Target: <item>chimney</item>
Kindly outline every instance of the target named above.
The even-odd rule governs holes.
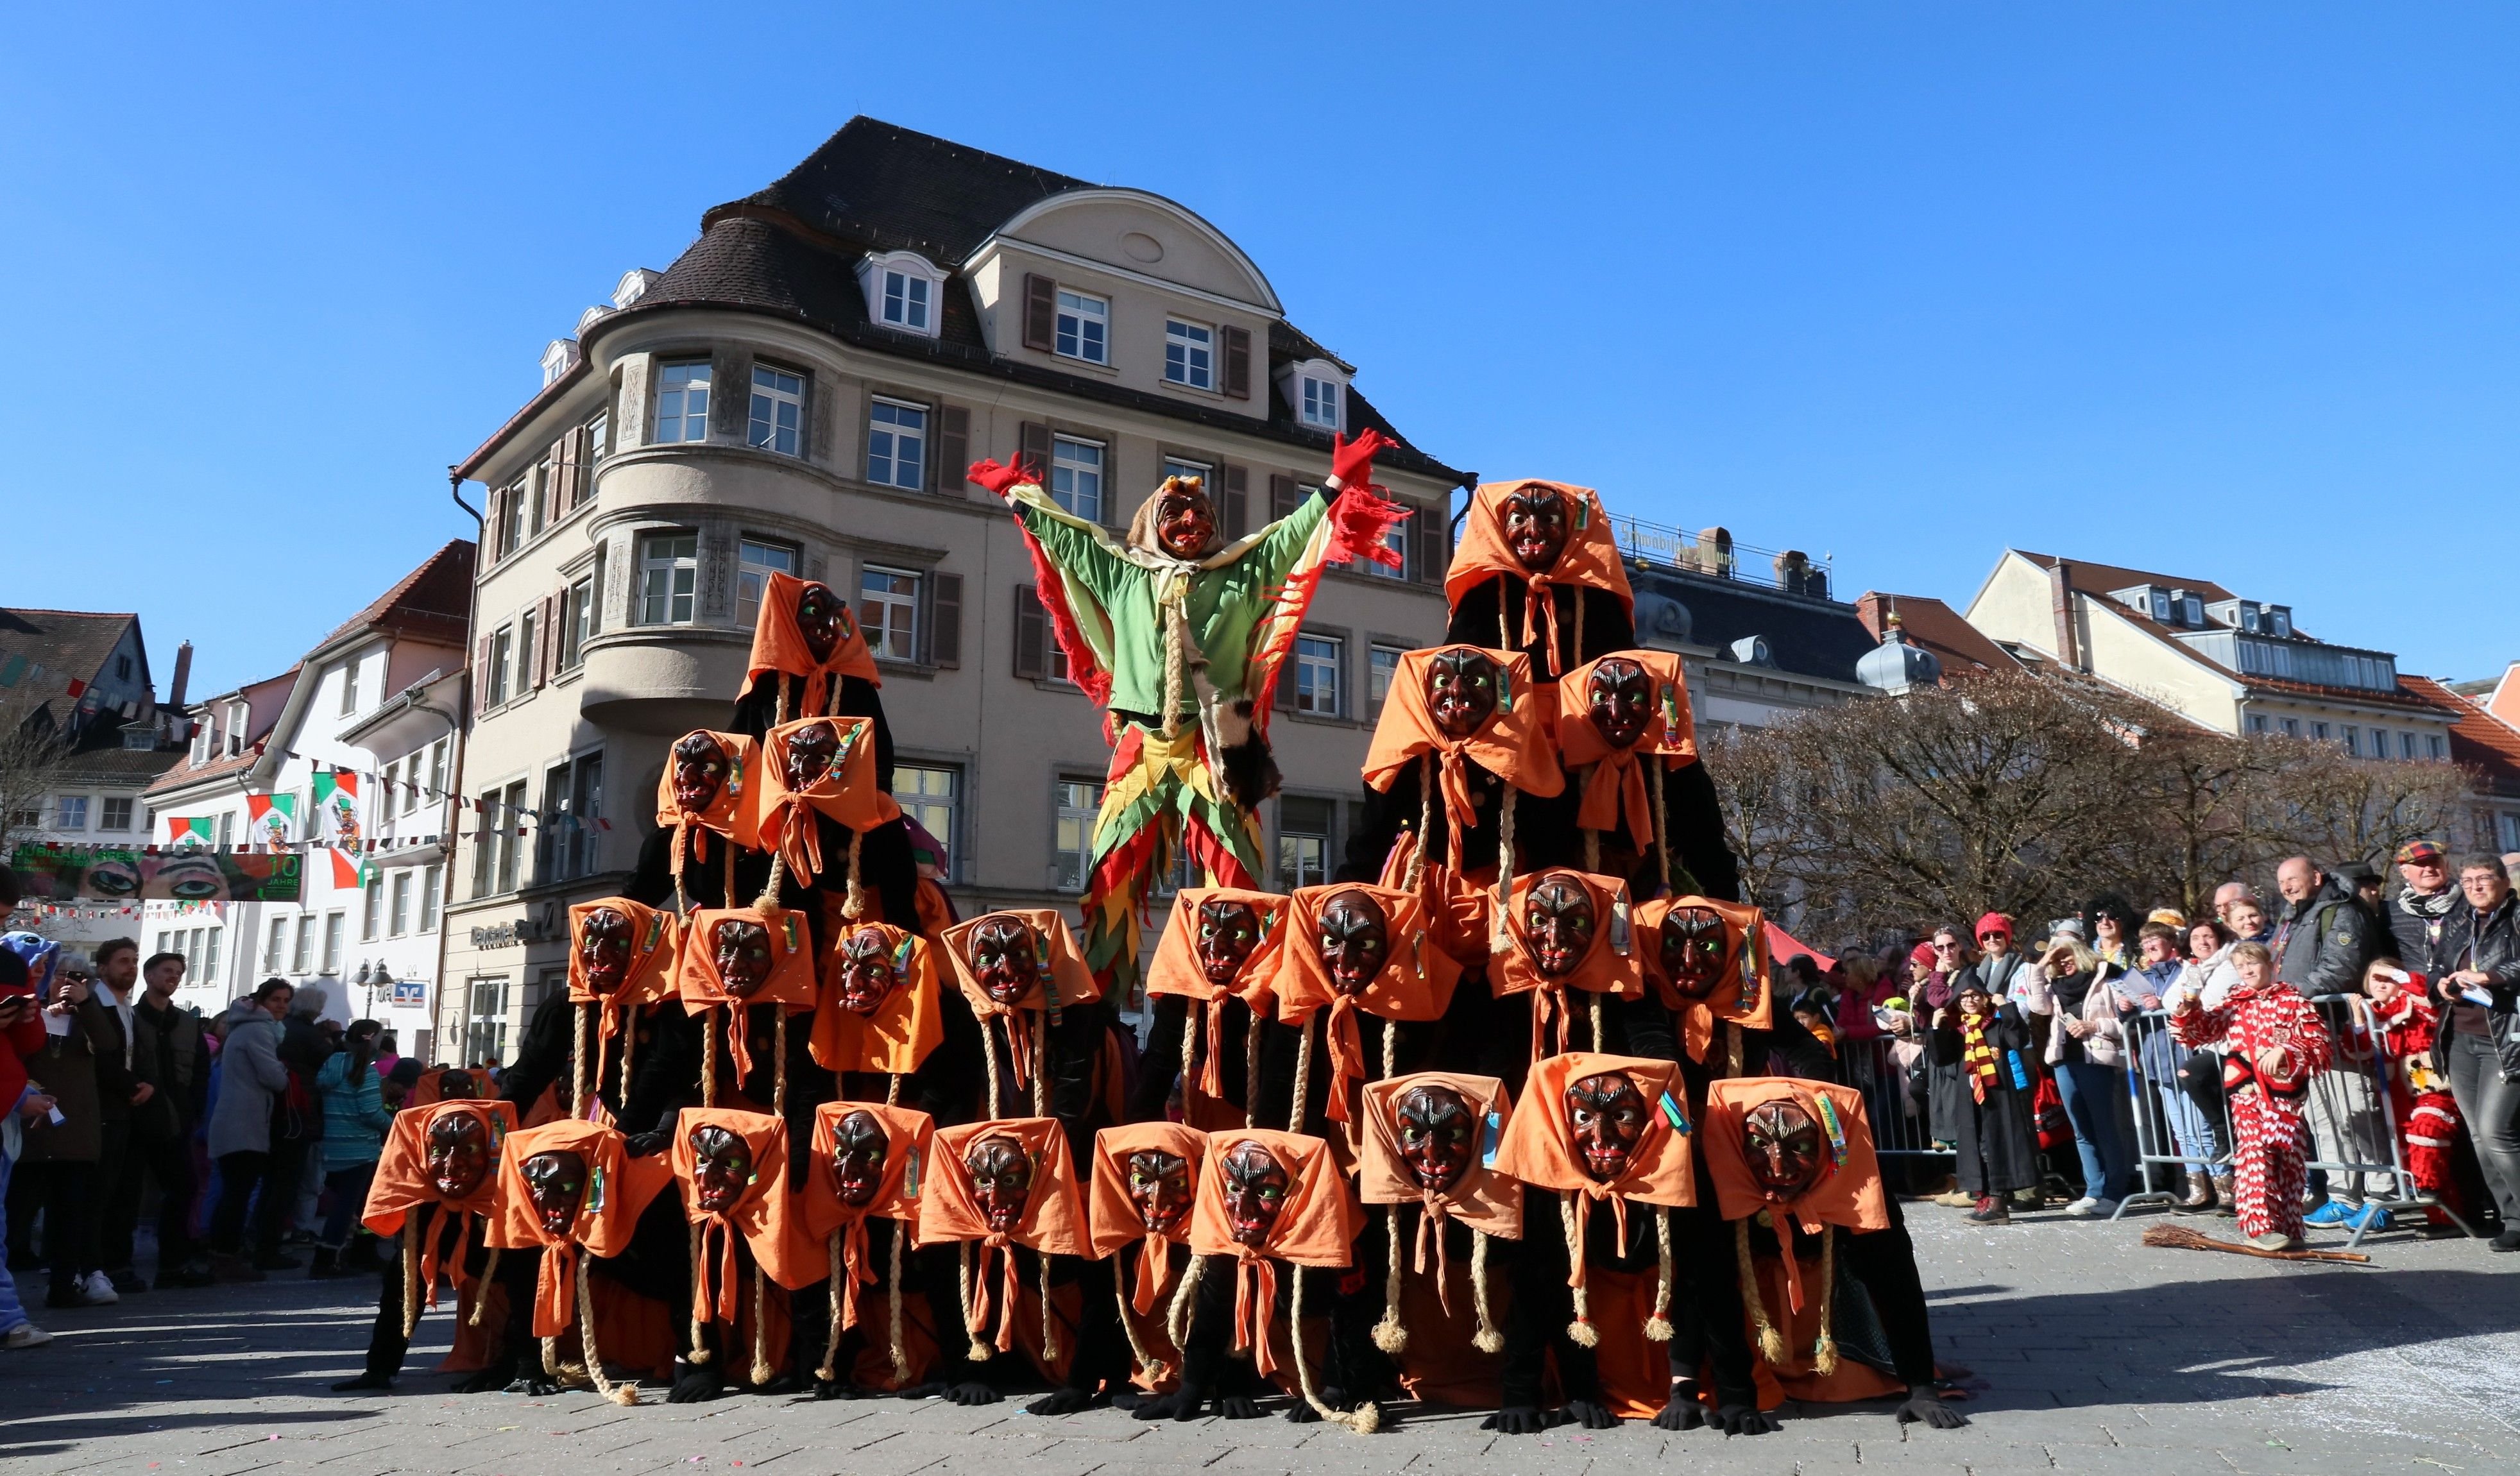
[[[165,707],[179,715],[185,710],[185,698],[193,653],[192,642],[186,641],[179,645],[171,674],[169,692]]]
[[[2083,667],[2075,632],[2073,593],[2070,586],[2070,564],[2060,557],[2050,569],[2051,608],[2053,616],[2057,658],[2068,668],[2079,670]]]

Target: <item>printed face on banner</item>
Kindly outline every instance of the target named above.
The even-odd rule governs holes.
[[[469,1111],[443,1115],[430,1125],[425,1147],[425,1166],[434,1187],[446,1200],[469,1197],[486,1178],[491,1165],[489,1136],[482,1119]]]
[[[1604,741],[1618,749],[1630,749],[1642,738],[1651,721],[1656,687],[1651,676],[1640,663],[1612,656],[1598,664],[1588,680],[1586,695],[1589,715]]]
[[[1532,573],[1545,573],[1555,566],[1569,536],[1568,501],[1559,489],[1543,485],[1519,489],[1504,500],[1502,512],[1507,542],[1519,562]]]
[[[762,923],[740,918],[720,919],[713,932],[715,962],[727,996],[738,1001],[747,1000],[761,989],[771,977],[773,960],[770,932]]]
[[[807,582],[799,592],[794,612],[797,628],[815,661],[821,663],[829,660],[840,638],[845,608],[837,594],[822,582]]]
[[[828,774],[840,746],[836,729],[830,722],[819,722],[798,730],[788,736],[785,780],[789,789],[800,791],[811,787]]]
[[[1754,1180],[1772,1197],[1791,1200],[1811,1188],[1820,1178],[1823,1156],[1820,1126],[1799,1103],[1785,1098],[1759,1103],[1745,1114],[1742,1127],[1744,1155]]]
[[[873,1202],[884,1177],[889,1144],[888,1137],[872,1113],[861,1110],[845,1114],[834,1127],[832,1163],[839,1200],[850,1208],[863,1209]]]
[[[1198,909],[1195,947],[1202,973],[1209,985],[1221,987],[1231,984],[1259,942],[1262,924],[1257,909],[1239,900],[1223,899],[1203,902]]]
[[[706,811],[716,800],[728,777],[730,762],[724,747],[706,732],[693,732],[677,741],[673,749],[673,782],[677,807],[695,816]]]
[[[1624,1072],[1607,1072],[1579,1079],[1565,1090],[1569,1129],[1587,1175],[1598,1183],[1612,1183],[1628,1169],[1646,1125],[1647,1105],[1633,1079]]]
[[[1152,1149],[1133,1152],[1126,1161],[1128,1193],[1144,1228],[1151,1233],[1170,1233],[1187,1219],[1192,1206],[1192,1188],[1188,1161],[1180,1155]]]
[[[632,919],[614,908],[600,908],[585,915],[581,922],[577,948],[582,976],[589,993],[606,998],[617,992],[626,980],[631,965],[635,943]]]
[[[1468,1103],[1453,1089],[1432,1085],[1415,1087],[1395,1103],[1401,1154],[1420,1189],[1431,1194],[1449,1192],[1465,1175],[1470,1165],[1475,1120]]]
[[[1363,890],[1349,889],[1333,894],[1323,907],[1320,919],[1319,945],[1321,957],[1334,989],[1343,995],[1354,996],[1370,986],[1382,970],[1389,957],[1389,917],[1376,898]]]
[[[1019,1228],[1031,1197],[1034,1167],[1031,1158],[1017,1140],[1004,1135],[985,1137],[974,1143],[966,1156],[966,1168],[971,1179],[975,1201],[991,1233],[1012,1233]]]
[[[566,1149],[533,1154],[520,1165],[520,1173],[539,1222],[547,1235],[566,1234],[583,1206],[588,1185],[587,1163],[581,1154]]]
[[[295,902],[300,894],[303,858],[294,854],[241,854],[190,849],[155,854],[123,848],[47,850],[39,843],[21,844],[8,858],[26,901],[67,903],[81,900],[117,903],[152,900],[196,904],[232,901]]]
[[[754,1174],[751,1146],[742,1135],[715,1124],[695,1128],[689,1139],[694,1155],[693,1187],[696,1202],[704,1213],[719,1214],[733,1209],[741,1200]]]
[[[1722,917],[1708,908],[1683,907],[1670,910],[1661,922],[1658,949],[1660,964],[1678,992],[1687,998],[1702,1000],[1712,996],[1724,972],[1726,958],[1726,929]]]
[[[1221,1163],[1229,1234],[1238,1244],[1255,1248],[1266,1242],[1284,1207],[1291,1180],[1286,1170],[1267,1147],[1254,1141],[1243,1141],[1229,1151]]]
[[[968,961],[985,995],[1000,1006],[1012,1006],[1033,988],[1040,974],[1036,931],[1020,918],[1005,914],[982,918],[968,936]]]
[[[1454,649],[1439,653],[1426,668],[1427,697],[1430,715],[1441,733],[1449,739],[1460,741],[1472,738],[1497,710],[1500,685],[1498,667],[1491,657],[1476,649]]]
[[[1523,922],[1527,949],[1536,967],[1544,977],[1561,977],[1573,971],[1587,956],[1598,924],[1598,912],[1590,888],[1572,872],[1556,872],[1544,874],[1527,893]]]

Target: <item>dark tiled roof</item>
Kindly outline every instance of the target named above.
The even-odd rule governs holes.
[[[1895,608],[1902,628],[1915,645],[1932,651],[1942,662],[1946,678],[1974,671],[2016,672],[2024,669],[2021,661],[1982,634],[1942,601],[1926,597],[1867,591],[1856,603],[1857,615],[1875,642],[1881,638],[1886,610]]]
[[[72,783],[130,784],[155,781],[179,754],[173,749],[130,749],[104,746],[81,753],[73,760],[66,778]]]
[[[2488,789],[2495,794],[2520,796],[2520,730],[2514,730],[2477,704],[2431,678],[2401,675],[2399,684],[2411,695],[2452,714],[2455,720],[2450,730],[2450,756],[2453,762],[2479,770],[2485,777]]]
[[[1724,649],[1745,637],[1763,637],[1778,671],[1854,684],[1857,660],[1878,644],[1851,605],[1810,596],[1796,596],[1723,578],[1656,567],[1630,574],[1637,593],[1677,601],[1690,613],[1689,645]]]
[[[1008,218],[1049,197],[1094,184],[862,115],[854,117],[778,182],[742,200],[715,207],[703,217],[703,230],[734,212],[769,210],[789,216],[821,233],[879,250],[910,249],[948,269],[958,266]]]
[[[318,647],[327,646],[346,635],[364,629],[458,647],[464,646],[469,623],[476,545],[467,540],[451,540],[355,616],[334,629]]]
[[[2145,583],[2191,590],[2207,600],[2216,602],[2237,598],[2216,582],[2072,559],[2068,563],[2068,586],[2079,592],[2104,598],[2114,591]],[[2043,569],[2052,570],[2058,561],[2057,556],[2013,550]]]
[[[87,612],[30,608],[0,608],[0,655],[22,655],[56,673],[84,682],[93,682],[136,616],[128,612]]]

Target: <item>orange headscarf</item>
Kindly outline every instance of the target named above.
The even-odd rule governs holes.
[[[688,1014],[704,1015],[720,1004],[730,1006],[727,1043],[740,1079],[751,1073],[751,1056],[744,1030],[744,1005],[778,1005],[792,1009],[811,1009],[816,1002],[817,976],[811,951],[811,933],[806,913],[773,906],[699,910],[692,913],[686,928],[676,985]],[[719,923],[732,920],[759,923],[768,932],[772,954],[771,972],[761,987],[741,1003],[728,994],[716,960],[716,936]]]
[[[814,1242],[828,1246],[835,1234],[839,1237],[837,1274],[831,1288],[838,1315],[835,1326],[842,1331],[858,1322],[859,1285],[873,1283],[878,1278],[868,1261],[867,1219],[888,1219],[901,1223],[901,1232],[916,1234],[925,1183],[933,1161],[934,1123],[925,1112],[878,1103],[841,1100],[823,1103],[816,1108],[810,1160],[800,1200],[804,1230]],[[868,1113],[887,1137],[883,1173],[872,1201],[862,1208],[841,1201],[832,1160],[839,1122],[858,1111]]]
[[[570,932],[568,970],[569,999],[574,1004],[598,1005],[598,1052],[591,1079],[600,1086],[605,1074],[609,1044],[626,1013],[674,993],[679,957],[679,918],[670,913],[615,896],[570,906],[568,913]],[[620,987],[608,996],[597,996],[586,987],[579,946],[586,917],[597,911],[608,909],[622,914],[630,922],[633,940],[631,968]],[[588,1104],[575,1103],[576,1112],[585,1113]]]
[[[491,1085],[482,1072],[472,1067],[450,1064],[427,1068],[411,1090],[406,1099],[406,1109],[433,1105],[443,1101],[480,1098],[486,1096]],[[472,1094],[471,1098],[453,1098],[445,1096],[445,1078],[451,1074],[462,1074],[472,1082]]]
[[[1179,995],[1200,1004],[1205,1050],[1194,1085],[1212,1100],[1223,1093],[1220,1059],[1225,1000],[1239,998],[1256,1016],[1269,1012],[1288,916],[1284,896],[1235,887],[1192,887],[1179,890],[1148,973],[1147,991],[1150,996]],[[1210,985],[1198,961],[1195,940],[1200,907],[1211,902],[1238,902],[1249,906],[1260,920],[1260,938],[1232,980],[1224,987]],[[1191,1061],[1186,1053],[1184,1063],[1186,1084]]]
[[[824,1266],[803,1238],[788,1178],[787,1124],[778,1116],[740,1109],[686,1107],[677,1114],[670,1153],[671,1169],[682,1189],[687,1220],[698,1230],[698,1260],[692,1270],[694,1321],[716,1320],[734,1326],[739,1317],[739,1263],[733,1242],[739,1234],[751,1248],[759,1273],[791,1291],[820,1280]],[[722,1128],[743,1139],[751,1152],[752,1175],[737,1203],[723,1212],[701,1210],[693,1181],[698,1161],[691,1140],[696,1131],[705,1127]]]
[[[1449,839],[1448,862],[1458,870],[1462,860],[1462,831],[1474,810],[1466,763],[1472,760],[1511,787],[1545,798],[1562,793],[1566,783],[1551,740],[1552,689],[1534,683],[1528,659],[1518,653],[1462,646],[1445,646],[1404,653],[1393,675],[1363,770],[1367,783],[1377,792],[1388,792],[1400,772],[1420,755],[1432,755],[1438,767]],[[1501,686],[1497,707],[1480,729],[1464,739],[1450,739],[1435,723],[1426,697],[1426,670],[1438,656],[1455,649],[1479,650],[1497,664]]]
[[[1387,1020],[1432,1021],[1445,1015],[1461,973],[1460,963],[1433,944],[1433,930],[1425,901],[1417,893],[1355,882],[1300,888],[1292,896],[1276,989],[1282,1004],[1282,1023],[1304,1030],[1316,1013],[1328,1009],[1324,1034],[1334,1071],[1326,1108],[1330,1119],[1344,1123],[1353,1120],[1345,1081],[1366,1079],[1369,1073],[1355,1013],[1360,1009]],[[1333,986],[1319,949],[1322,911],[1330,898],[1350,890],[1365,893],[1381,906],[1387,917],[1388,948],[1382,969],[1352,997]]]
[[[1481,1233],[1518,1240],[1522,1235],[1522,1185],[1502,1174],[1492,1162],[1511,1114],[1511,1096],[1497,1078],[1429,1071],[1377,1081],[1364,1088],[1364,1139],[1359,1177],[1360,1197],[1366,1204],[1421,1205],[1415,1255],[1416,1270],[1426,1275],[1431,1243],[1438,1298],[1449,1315],[1449,1278],[1443,1224],[1453,1219]],[[1402,1159],[1397,1112],[1400,1099],[1417,1087],[1441,1087],[1461,1096],[1479,1127],[1469,1167],[1452,1189],[1439,1193],[1424,1190]]]
[[[1673,1061],[1573,1051],[1546,1057],[1532,1067],[1497,1158],[1497,1171],[1535,1187],[1558,1191],[1564,1208],[1570,1286],[1578,1291],[1576,1325],[1590,1329],[1583,1293],[1586,1283],[1585,1229],[1594,1206],[1606,1199],[1612,1206],[1621,1245],[1627,1242],[1627,1206],[1630,1200],[1665,1208],[1695,1204],[1690,1139],[1679,1067]],[[1648,1116],[1626,1170],[1612,1183],[1596,1182],[1586,1171],[1573,1140],[1565,1092],[1575,1082],[1611,1071],[1627,1074],[1646,1103]]]
[[[1589,586],[1612,593],[1633,612],[1634,597],[1610,525],[1597,491],[1565,483],[1526,478],[1481,484],[1469,500],[1462,533],[1447,572],[1445,590],[1448,604],[1457,607],[1466,590],[1491,577],[1520,582],[1526,590],[1523,623],[1515,647],[1529,648],[1537,634],[1546,641],[1552,663],[1557,649],[1553,585]],[[1565,498],[1569,521],[1567,541],[1552,569],[1532,573],[1514,555],[1505,534],[1503,508],[1506,499],[1527,487],[1552,487]]]
[[[943,1038],[938,977],[931,946],[922,936],[882,922],[843,924],[821,959],[821,984],[809,1045],[813,1059],[826,1070],[906,1074],[916,1071]],[[896,986],[871,1014],[862,1015],[835,1003],[845,942],[864,930],[878,933],[894,962]]]
[[[1491,957],[1494,887],[1473,883],[1445,863],[1429,862],[1422,867],[1417,889],[1426,901],[1431,940],[1464,969],[1475,966],[1484,968]],[[1418,836],[1404,827],[1386,857],[1377,884],[1396,891],[1410,889],[1409,870],[1418,848]]]
[[[627,1156],[624,1136],[613,1128],[580,1120],[563,1119],[505,1136],[496,1172],[498,1218],[491,1230],[491,1244],[511,1249],[541,1248],[532,1328],[535,1336],[562,1336],[576,1322],[575,1269],[581,1253],[607,1259],[624,1253],[642,1214],[672,1180],[671,1168],[661,1154],[634,1160]],[[566,1231],[555,1236],[546,1230],[523,1179],[523,1163],[534,1156],[555,1151],[574,1152],[584,1160],[590,1175],[579,1210]]]
[[[1148,1231],[1128,1191],[1128,1157],[1142,1151],[1160,1151],[1185,1159],[1194,1196],[1209,1135],[1171,1122],[1149,1122],[1101,1130],[1096,1136],[1089,1192],[1090,1236],[1093,1255],[1105,1260],[1133,1240],[1144,1244],[1130,1304],[1142,1317],[1151,1313],[1171,1275],[1169,1245],[1190,1241],[1190,1216],[1170,1232]]]
[[[1237,1264],[1235,1347],[1251,1349],[1256,1370],[1265,1378],[1277,1369],[1269,1333],[1277,1287],[1277,1259],[1301,1267],[1343,1269],[1350,1265],[1352,1244],[1361,1227],[1362,1213],[1327,1141],[1313,1136],[1250,1129],[1209,1135],[1207,1155],[1198,1176],[1191,1228],[1191,1246],[1196,1254],[1235,1257]],[[1256,1142],[1276,1158],[1288,1177],[1288,1191],[1271,1230],[1259,1247],[1247,1247],[1234,1239],[1225,1201],[1224,1161],[1245,1142]]]
[[[1018,1090],[1027,1088],[1031,1067],[1017,1032],[1020,1012],[1044,1013],[1100,1000],[1102,985],[1081,957],[1062,915],[1053,909],[1002,909],[946,928],[940,939],[946,962],[985,1034],[992,1019],[1002,1019],[1006,1028]],[[1012,917],[1031,927],[1036,938],[1038,969],[1034,986],[1011,1006],[1002,1006],[988,996],[968,963],[968,939],[981,923],[998,917]],[[1045,996],[1042,981],[1045,977],[1057,992],[1055,1007]]]
[[[1053,1117],[989,1119],[938,1131],[930,1183],[922,1200],[918,1238],[922,1244],[949,1241],[976,1243],[981,1249],[966,1319],[976,1344],[992,1314],[988,1263],[993,1252],[999,1257],[1003,1307],[995,1346],[1001,1353],[1013,1348],[1013,1315],[1021,1286],[1012,1246],[1024,1245],[1044,1254],[1090,1256],[1082,1198],[1062,1125]],[[984,1139],[1012,1138],[1033,1161],[1033,1176],[1028,1203],[1014,1230],[992,1233],[979,1207],[965,1156]]]
[[[517,1107],[501,1099],[464,1098],[406,1108],[394,1114],[375,1171],[361,1220],[373,1233],[389,1238],[401,1232],[412,1207],[430,1204],[460,1217],[496,1215],[499,1189],[498,1157],[504,1138],[518,1129]],[[472,1192],[461,1199],[447,1199],[439,1193],[427,1169],[427,1147],[429,1131],[442,1117],[468,1115],[481,1119],[488,1139],[490,1169]],[[433,1228],[421,1250],[420,1282],[429,1306],[436,1306],[440,1236]],[[467,1218],[457,1239],[450,1276],[460,1286],[470,1279],[463,1263],[464,1238],[470,1231]]]
[[[1728,1021],[1755,1031],[1772,1029],[1773,1014],[1763,911],[1756,907],[1694,896],[1656,899],[1638,906],[1635,916],[1638,955],[1663,1005],[1680,1015],[1685,1044],[1692,1060],[1704,1061],[1716,1021]],[[1659,945],[1663,920],[1674,909],[1704,909],[1722,917],[1726,943],[1724,970],[1712,994],[1702,1002],[1682,995],[1663,971]]]
[[[1534,1060],[1543,1055],[1549,1023],[1554,1015],[1558,1050],[1566,1049],[1568,991],[1629,999],[1642,998],[1642,984],[1627,885],[1622,879],[1560,869],[1515,876],[1496,930],[1499,935],[1490,973],[1492,990],[1500,997],[1533,992],[1532,1027]],[[1590,948],[1571,972],[1555,978],[1544,976],[1530,958],[1531,944],[1523,924],[1530,892],[1542,878],[1562,875],[1575,876],[1592,897],[1597,922]]]
[[[675,794],[672,745],[668,745],[666,765],[659,781],[655,816],[657,826],[674,830],[671,872],[679,885],[688,849],[696,860],[707,860],[707,834],[717,833],[742,848],[758,849],[756,782],[759,770],[758,744],[749,736],[699,729],[728,756],[728,772],[709,805],[702,811],[685,811]],[[697,845],[686,843],[697,834]]]
[[[880,675],[846,602],[835,593],[837,639],[828,659],[817,662],[795,619],[796,602],[808,582],[789,574],[774,572],[766,577],[744,681],[746,689],[763,673],[776,670],[785,678],[806,679],[802,714],[828,715],[836,703],[841,678],[855,676],[880,687]]]
[[[1862,1094],[1853,1088],[1796,1078],[1741,1077],[1712,1081],[1704,1115],[1704,1150],[1723,1218],[1738,1222],[1765,1210],[1791,1220],[1805,1233],[1822,1232],[1830,1224],[1861,1231],[1885,1230],[1889,1223],[1880,1172]],[[1751,1109],[1771,1100],[1789,1100],[1800,1106],[1822,1130],[1823,1148],[1821,1176],[1812,1187],[1790,1199],[1776,1198],[1762,1188],[1750,1171],[1742,1141],[1743,1120]],[[1790,1306],[1798,1312],[1804,1305],[1795,1256],[1783,1255]],[[1776,1224],[1779,1244],[1787,1244],[1783,1218]]]
[[[1677,653],[1642,649],[1614,652],[1572,669],[1561,680],[1554,708],[1561,760],[1568,770],[1593,765],[1585,780],[1578,823],[1586,830],[1613,830],[1624,813],[1630,835],[1640,847],[1650,845],[1658,831],[1640,756],[1658,755],[1666,769],[1677,769],[1696,760],[1697,748],[1682,659]],[[1644,670],[1656,688],[1653,708],[1642,736],[1629,748],[1613,748],[1593,719],[1589,701],[1591,678],[1601,663],[1613,658],[1634,662]]]
[[[788,871],[801,881],[821,876],[825,866],[816,815],[827,816],[853,831],[848,876],[853,888],[857,880],[856,836],[902,815],[897,802],[880,787],[874,721],[863,717],[809,717],[773,728],[765,735],[758,783],[757,818],[760,845],[785,857]],[[830,767],[802,791],[789,788],[786,780],[790,741],[799,731],[814,725],[827,725],[837,732],[838,744]]]

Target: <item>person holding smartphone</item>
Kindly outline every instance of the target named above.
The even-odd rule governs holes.
[[[24,1145],[19,1169],[21,1205],[40,1205],[43,1222],[41,1248],[50,1282],[47,1308],[76,1308],[111,1305],[120,1299],[104,1272],[98,1221],[100,1166],[106,1147],[100,1085],[100,1060],[111,1049],[118,1069],[120,1040],[86,972],[65,968],[42,993],[44,1044],[25,1062],[34,1083],[57,1102],[54,1112],[24,1125]]]

